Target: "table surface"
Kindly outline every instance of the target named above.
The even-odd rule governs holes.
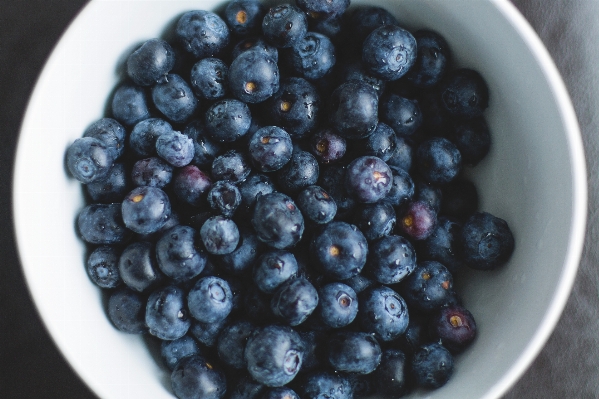
[[[70,21],[87,1],[80,0],[3,0],[0,11],[0,127],[4,145],[0,147],[0,160],[3,172],[0,176],[0,217],[4,227],[0,232],[0,353],[0,398],[91,398],[95,397],[64,360],[43,327],[27,291],[19,263],[12,227],[11,181],[15,147],[22,117],[36,78],[53,47]],[[599,198],[594,189],[599,187],[597,162],[599,151],[599,65],[599,0],[512,0],[535,29],[550,52],[568,87],[579,121],[586,152],[589,182],[589,210],[587,236],[579,272],[570,298],[555,331],[533,364],[504,398],[599,398],[599,274],[596,245],[599,233],[599,220],[596,216]]]

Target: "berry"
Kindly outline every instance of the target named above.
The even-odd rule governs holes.
[[[201,239],[207,251],[212,254],[221,255],[228,254],[234,251],[237,247],[240,236],[238,228],[234,221],[222,216],[214,216],[205,221],[200,230]]]
[[[425,388],[438,388],[446,384],[453,372],[454,364],[453,357],[448,350],[438,343],[432,343],[421,346],[414,354],[410,363],[411,367],[411,374],[414,379],[417,386]]]
[[[148,234],[156,232],[165,225],[171,214],[171,206],[168,195],[162,190],[155,187],[145,186],[141,186],[134,189],[126,196],[121,205],[122,218],[126,227],[139,234]]]
[[[328,360],[331,366],[336,370],[346,372],[362,374],[368,374],[375,370],[380,363],[382,354],[381,348],[374,335],[368,333],[344,331],[333,335],[328,341]]]
[[[360,308],[358,314],[358,321],[363,330],[369,333],[373,333],[376,337],[384,341],[390,341],[397,338],[404,333],[407,328],[409,320],[408,308],[403,298],[396,292],[392,289],[386,286],[373,286],[360,293],[359,298]]]
[[[225,374],[218,368],[201,355],[192,355],[181,360],[174,369],[171,375],[171,383],[173,391],[178,399],[192,399],[196,398],[211,399],[218,399],[222,398],[227,390],[226,379]]]
[[[190,81],[191,87],[195,95],[199,98],[211,101],[222,99],[228,92],[228,66],[221,60],[217,58],[204,58],[195,63],[192,68],[190,74]]]
[[[514,238],[510,229],[506,221],[487,212],[476,212],[465,221],[462,228],[461,238],[462,246],[462,255],[465,262],[469,267],[480,270],[488,270],[496,268],[506,263],[510,258],[514,249]]]
[[[173,49],[168,42],[160,39],[150,39],[145,42],[128,57],[127,62],[127,73],[134,83],[140,86],[149,86],[162,81],[173,68],[175,64],[175,54]]]
[[[354,159],[348,166],[346,177],[346,185],[348,193],[354,197],[358,202],[365,203],[374,203],[384,198],[390,192],[392,185],[392,174],[391,170],[387,164],[379,158],[372,156],[364,156]]]
[[[258,196],[252,218],[252,224],[260,240],[272,247],[278,249],[284,249],[289,248],[298,243],[302,236],[304,231],[304,220],[302,215],[296,205],[290,197],[282,193],[275,192]]]
[[[174,340],[180,338],[186,334],[191,324],[185,304],[184,291],[173,285],[168,285],[157,289],[151,293],[148,299],[146,307],[145,320],[149,333],[163,340]]]
[[[319,297],[317,291],[311,283],[306,279],[302,277],[288,279],[278,286],[273,295],[271,301],[271,308],[274,314],[283,320],[291,326],[296,326],[304,322],[312,313],[318,305]]]
[[[396,80],[405,75],[415,62],[417,53],[417,45],[416,40],[412,34],[406,30],[396,25],[384,25],[377,28],[368,35],[364,41],[362,55],[362,60],[365,66],[366,70],[374,76],[389,81]]]
[[[175,35],[186,51],[190,53],[197,59],[216,56],[228,45],[230,36],[228,27],[224,21],[216,14],[212,12],[201,10],[195,10],[184,13],[177,22],[175,30]]]

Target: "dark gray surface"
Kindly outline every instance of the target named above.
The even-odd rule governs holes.
[[[0,235],[2,264],[0,268],[0,398],[91,398],[95,397],[64,361],[40,321],[25,286],[16,251],[12,227],[10,190],[14,152],[21,120],[29,95],[46,58],[70,21],[86,2],[81,0],[3,0],[0,6],[0,123],[3,144],[0,148],[1,175],[0,182],[0,217],[3,224]],[[599,398],[599,275],[597,256],[599,225],[596,215],[598,198],[594,190],[599,184],[596,172],[599,149],[599,52],[599,0],[513,0],[538,33],[554,58],[570,92],[580,123],[589,167],[589,226],[583,258],[573,292],[557,328],[536,361],[505,398]]]

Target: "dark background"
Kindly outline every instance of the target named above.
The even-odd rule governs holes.
[[[68,24],[86,2],[81,0],[3,0],[0,7],[0,132],[2,143],[0,147],[0,222],[0,350],[0,398],[95,398],[64,360],[41,323],[26,287],[17,256],[12,223],[11,182],[15,149],[22,117],[30,94],[46,59]],[[589,223],[586,246],[574,289],[561,320],[546,346],[531,367],[504,399],[519,398],[599,398],[599,273],[595,248],[598,242],[597,199],[593,188],[599,185],[596,174],[599,139],[599,72],[597,67],[599,59],[599,0],[513,0],[540,36],[552,55],[569,89],[581,126],[589,171]]]

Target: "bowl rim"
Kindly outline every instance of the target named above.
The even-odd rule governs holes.
[[[561,114],[567,139],[572,171],[572,214],[567,252],[557,287],[542,319],[524,350],[510,368],[488,391],[484,398],[489,399],[498,398],[505,394],[525,372],[543,348],[560,319],[572,291],[582,254],[586,233],[588,202],[587,172],[584,148],[580,129],[575,111],[566,86],[549,52],[536,32],[512,2],[508,0],[488,0],[506,19],[522,39],[528,49],[535,58],[547,81]],[[27,231],[16,223],[22,211],[19,204],[19,191],[14,188],[19,186],[17,179],[18,165],[24,158],[21,134],[28,121],[31,102],[39,88],[39,84],[48,62],[76,19],[90,8],[93,3],[111,1],[115,0],[92,0],[80,9],[66,27],[59,39],[54,45],[37,77],[21,122],[14,160],[12,186],[12,212],[13,230],[22,273],[27,283],[29,279],[27,270],[24,266],[24,258],[22,250],[23,236]],[[74,362],[69,353],[63,350],[56,338],[57,333],[49,324],[39,306],[39,296],[33,291],[30,284],[26,284],[28,292],[38,316],[51,339],[73,372],[95,393],[99,392],[94,385],[83,376],[74,366]]]

